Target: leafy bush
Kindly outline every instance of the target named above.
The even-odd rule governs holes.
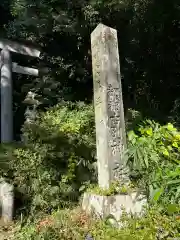
[[[88,186],[87,191],[88,192],[100,195],[107,196],[111,196],[119,194],[126,194],[131,193],[134,189],[134,187],[132,183],[124,184],[119,181],[113,181],[110,185],[109,189],[104,189],[100,188],[97,184],[92,184]]]
[[[80,187],[92,180],[93,171],[92,164],[94,160],[95,139],[94,128],[94,115],[92,106],[81,104],[72,104],[68,103],[64,105],[58,105],[44,112],[40,113],[34,123],[30,124],[25,124],[23,128],[23,134],[24,144],[14,147],[10,150],[5,148],[5,145],[1,152],[8,153],[10,164],[7,173],[10,178],[17,187],[17,191],[21,193],[20,198],[24,195],[27,197],[25,199],[26,209],[30,206],[30,211],[41,210],[50,211],[55,208],[69,204],[69,201],[76,201],[81,193],[80,191]]]
[[[138,131],[131,131],[128,133],[129,147],[128,152],[129,162],[131,173],[132,178],[136,180],[141,186],[145,186],[149,196],[156,201],[160,200],[165,202],[174,203],[178,203],[180,200],[180,158],[180,133],[173,125],[169,123],[166,125],[162,126],[156,122],[147,120],[144,124],[139,127]]]
[[[131,109],[127,109],[127,111],[125,115],[125,122],[127,131],[132,130],[130,129],[137,130],[137,126],[143,121],[143,117],[141,113],[140,112],[130,108]]]
[[[148,211],[146,215],[140,219],[138,218],[130,218],[124,215],[122,219],[122,228],[120,229],[111,226],[111,225],[107,220],[103,221],[96,220],[91,217],[78,209],[73,210],[63,210],[56,212],[50,216],[47,216],[42,219],[35,220],[33,223],[31,222],[28,223],[16,234],[15,239],[21,240],[36,240],[45,239],[52,240],[58,239],[65,240],[69,239],[76,240],[84,240],[86,235],[90,234],[94,239],[105,240],[120,239],[125,240],[140,240],[171,239],[175,239],[176,237],[180,237],[180,222],[177,216],[168,216],[156,209],[152,209]]]

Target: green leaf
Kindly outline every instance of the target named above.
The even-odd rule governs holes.
[[[170,151],[172,151],[172,147],[171,146],[167,146],[167,149]]]
[[[180,179],[175,179],[177,180],[172,180],[168,182],[167,181],[167,185],[169,185],[180,184]]]
[[[178,148],[178,146],[177,142],[174,142],[172,145],[173,147]]]
[[[82,185],[79,189],[79,192],[83,192],[86,188],[86,185]]]
[[[169,131],[176,131],[178,129],[174,128],[173,124],[169,123],[168,123],[166,127]]]
[[[138,148],[137,151],[137,162],[136,167],[137,165],[140,169],[143,164],[143,158],[141,150],[141,148]]]
[[[168,214],[173,214],[179,212],[180,208],[178,204],[170,204],[167,206],[167,210]]]
[[[147,135],[152,136],[153,135],[153,131],[152,128],[148,128],[146,131]]]
[[[134,140],[137,136],[134,132],[135,131],[130,131],[128,134],[128,139],[130,142]]]
[[[144,162],[147,169],[149,166],[148,157],[146,153],[144,155]]]
[[[156,202],[158,201],[164,191],[164,189],[163,188],[159,188],[155,190],[154,191],[152,195],[152,200]]]
[[[163,155],[165,156],[169,156],[169,153],[167,149],[164,149],[162,152]]]
[[[180,187],[178,187],[175,195],[175,199],[178,199],[180,196]]]

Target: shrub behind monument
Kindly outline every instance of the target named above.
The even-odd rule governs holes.
[[[93,108],[90,106],[82,104],[68,104],[62,105],[58,105],[38,115],[37,120],[32,124],[23,125],[23,138],[27,140],[24,145],[20,145],[15,148],[10,149],[4,148],[3,151],[4,153],[8,152],[9,162],[10,160],[9,168],[3,171],[17,187],[16,190],[26,196],[24,204],[29,205],[31,209],[25,208],[33,212],[36,210],[42,210],[49,211],[55,208],[69,204],[69,201],[76,201],[80,193],[79,188],[86,182],[91,179],[92,173],[91,165],[94,161],[94,157],[93,154],[95,146],[94,125],[94,119]]]

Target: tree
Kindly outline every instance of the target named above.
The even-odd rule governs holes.
[[[179,18],[180,14],[178,6],[178,0],[154,0],[124,0],[120,2],[116,0],[94,1],[63,1],[53,0],[49,1],[43,0],[13,0],[11,6],[11,12],[14,18],[7,26],[7,33],[9,37],[30,40],[37,43],[42,47],[43,51],[41,58],[41,62],[50,68],[50,72],[44,76],[34,81],[21,77],[18,83],[17,91],[21,99],[23,91],[25,93],[30,90],[35,91],[40,96],[44,106],[54,105],[62,99],[69,100],[75,100],[92,101],[92,80],[91,65],[90,34],[100,21],[118,30],[123,88],[125,107],[132,107],[137,109],[146,115],[162,119],[169,114],[173,106],[174,102],[179,96],[179,72],[178,68],[179,64],[178,54],[180,41],[178,32],[179,26]]]

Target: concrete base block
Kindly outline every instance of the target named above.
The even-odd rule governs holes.
[[[128,214],[130,214],[140,216],[143,214],[144,207],[147,205],[147,199],[145,195],[140,194],[136,192],[131,192],[133,193],[125,194],[120,194],[112,196],[104,196],[98,195],[91,193],[85,193],[83,197],[82,208],[82,209],[88,213],[94,214],[99,217],[101,218],[105,218],[109,216],[109,215],[113,215],[116,220],[119,221],[124,211]]]

